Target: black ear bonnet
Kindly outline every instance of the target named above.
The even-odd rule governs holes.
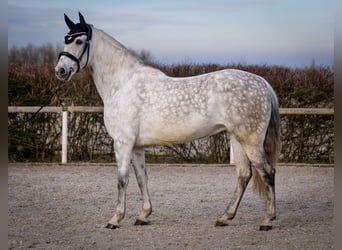
[[[92,30],[89,24],[86,24],[83,17],[81,13],[79,13],[80,19],[80,23],[75,24],[64,14],[67,25],[70,29],[70,30],[64,38],[65,42],[65,44],[69,44],[72,43],[75,39],[77,37],[82,35],[86,35],[87,37],[87,41],[91,40],[92,34]]]

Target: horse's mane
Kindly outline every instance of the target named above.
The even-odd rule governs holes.
[[[101,37],[103,39],[108,43],[117,49],[123,51],[123,52],[128,54],[137,60],[141,63],[142,63],[141,59],[133,54],[133,53],[122,44],[114,38],[102,30],[94,27],[92,24],[91,26]]]

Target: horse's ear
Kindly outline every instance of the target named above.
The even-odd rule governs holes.
[[[70,30],[75,26],[75,23],[72,21],[71,21],[69,17],[64,13],[64,17],[66,25],[68,26]]]
[[[87,26],[87,25],[83,16],[79,11],[79,18],[81,26],[84,30],[88,29]]]

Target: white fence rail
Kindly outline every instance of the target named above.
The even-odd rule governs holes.
[[[99,113],[103,112],[103,106],[66,106],[62,107],[56,106],[48,106],[43,108],[40,112],[43,113],[62,113],[62,141],[61,139],[62,147],[62,161],[61,159],[62,164],[67,164],[67,159],[68,123],[68,112],[89,113]],[[334,109],[326,108],[280,108],[280,114],[283,115],[334,115]],[[8,113],[35,113],[41,107],[37,106],[8,106]],[[234,162],[234,158],[233,153],[230,146],[230,163],[233,164]]]

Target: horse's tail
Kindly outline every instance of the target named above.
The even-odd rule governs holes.
[[[279,106],[277,97],[273,89],[268,85],[271,93],[272,99],[271,104],[272,106],[271,111],[271,115],[264,141],[264,150],[269,164],[274,168],[277,162],[281,149],[280,126],[280,121]],[[253,169],[254,185],[254,189],[263,197],[265,193],[265,184],[262,179],[258,171],[254,167]]]

